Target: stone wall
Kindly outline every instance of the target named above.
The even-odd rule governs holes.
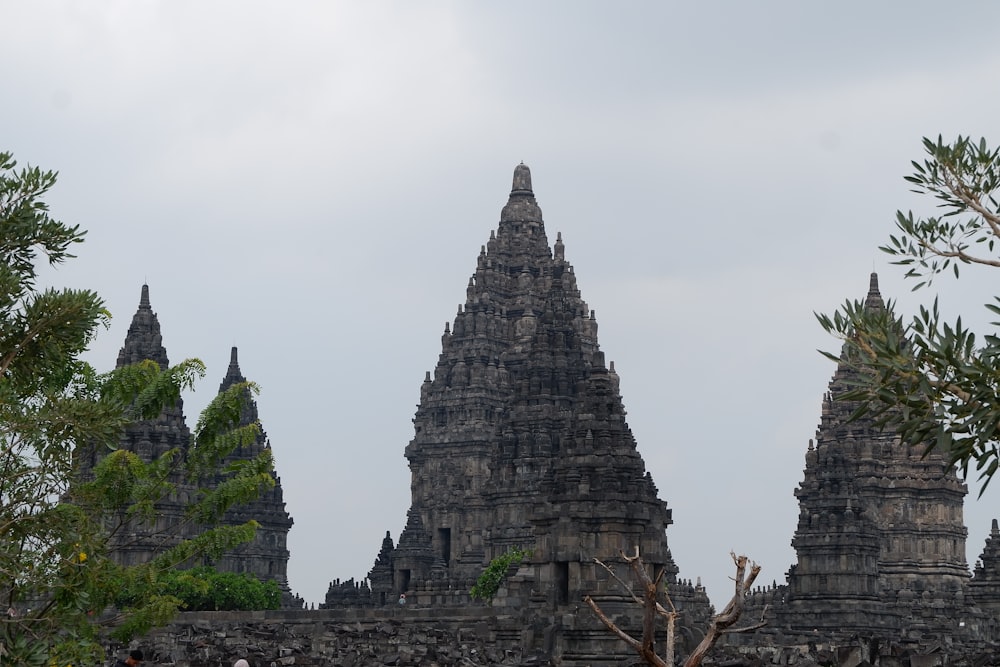
[[[581,608],[553,619],[509,614],[490,608],[432,608],[394,607],[378,609],[254,612],[183,613],[174,624],[149,635],[133,645],[144,649],[149,667],[229,667],[242,657],[253,667],[296,667],[425,666],[528,665],[593,666],[637,664],[636,655],[595,620],[589,609]],[[1000,664],[1000,652],[984,648],[974,649],[952,646],[919,647],[914,643],[855,638],[830,642],[818,637],[787,644],[767,630],[744,638],[744,646],[720,645],[704,660],[705,667],[763,667],[783,665],[802,667],[978,667]],[[691,648],[677,647],[682,656]]]
[[[608,664],[617,664],[629,654],[602,628],[590,612],[545,619],[513,614],[499,614],[492,608],[432,608],[390,607],[378,609],[349,609],[260,612],[207,612],[182,614],[174,624],[153,633],[134,644],[142,648],[151,664],[178,667],[228,667],[239,658],[246,658],[253,667],[288,666],[302,667],[372,665],[548,665],[550,656],[563,656],[571,662],[601,663],[590,658],[605,657]],[[569,641],[578,651],[572,654],[564,650]]]

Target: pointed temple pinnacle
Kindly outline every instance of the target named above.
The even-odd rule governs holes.
[[[232,346],[231,351],[231,357],[227,372],[219,388],[220,393],[224,391],[235,384],[247,381],[240,369],[238,361],[238,351],[236,346]]]
[[[884,309],[884,302],[880,293],[879,289],[877,273],[873,272],[870,275],[870,284],[868,293],[866,297],[865,304],[865,309],[873,309],[880,310]]]
[[[533,196],[530,170],[523,162],[516,166],[514,171],[511,195],[516,195],[514,194]]]
[[[157,362],[163,370],[169,366],[168,358],[162,343],[162,339],[159,322],[151,307],[148,284],[143,283],[141,291],[140,303],[132,319],[124,344],[119,353],[117,368],[147,360],[151,360]]]

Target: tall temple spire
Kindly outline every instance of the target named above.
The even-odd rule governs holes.
[[[664,532],[673,519],[645,467],[625,418],[617,373],[609,373],[598,344],[596,320],[580,293],[560,235],[554,254],[547,241],[542,216],[533,191],[530,170],[524,163],[515,166],[510,196],[501,213],[499,225],[476,260],[474,272],[450,330],[447,324],[436,366],[423,383],[414,422],[415,434],[405,451],[412,474],[412,498],[405,528],[391,554],[392,568],[373,569],[369,576],[373,594],[380,600],[396,600],[401,593],[426,592],[467,604],[469,584],[493,558],[516,546],[532,551],[530,573],[519,574],[520,588],[507,586],[513,604],[573,605],[586,593],[606,591],[606,576],[595,568],[593,558],[617,558],[620,548],[640,545],[645,562],[662,571],[673,587],[675,604],[694,603],[695,592],[680,586]]]
[[[147,561],[175,544],[181,539],[193,537],[186,513],[186,503],[180,499],[194,492],[178,470],[170,476],[183,493],[159,500],[155,507],[156,521],[151,524],[137,519],[127,530],[120,531],[116,540],[111,543],[115,558],[120,562],[129,564]],[[123,430],[118,449],[132,451],[145,461],[154,461],[168,452],[180,452],[180,457],[184,457],[191,444],[191,436],[183,412],[183,399],[179,398],[171,405],[165,406],[157,418],[131,422]],[[140,301],[117,359],[117,368],[150,360],[157,363],[164,371],[169,365],[156,313],[151,308],[148,285],[144,284],[141,290]]]
[[[931,634],[945,630],[954,618],[964,618],[967,611],[962,593],[969,575],[965,557],[966,529],[962,522],[962,506],[967,489],[940,451],[908,446],[893,431],[881,427],[871,415],[854,416],[860,403],[841,399],[845,393],[856,387],[860,370],[842,360],[834,373],[823,407],[815,444],[807,450],[804,477],[795,492],[800,507],[799,522],[792,542],[798,561],[789,572],[788,605],[778,608],[781,623],[799,631],[856,632],[893,629],[901,625]],[[884,309],[876,274],[872,272],[865,302],[866,309]],[[931,607],[940,610],[931,617],[922,617],[919,610]]]
[[[270,488],[261,488],[259,497],[250,503],[231,507],[222,521],[231,524],[240,524],[252,519],[260,524],[253,541],[225,554],[215,565],[220,569],[233,572],[249,572],[263,580],[275,580],[281,588],[284,606],[296,606],[288,587],[287,576],[287,565],[289,557],[287,546],[287,536],[294,521],[286,510],[280,476],[275,475],[275,485]],[[266,434],[261,427],[253,442],[236,447],[226,458],[220,469],[225,470],[227,463],[250,460],[260,455],[265,448],[271,448]],[[232,346],[228,370],[219,387],[219,394],[246,380],[240,369],[237,346]],[[245,401],[240,418],[240,427],[252,424],[260,425],[257,405],[250,391],[246,390],[244,395]],[[225,480],[226,473],[219,473],[217,483]]]
[[[153,311],[150,304],[148,285],[144,284],[141,290],[139,306],[133,318],[123,346],[120,351],[117,362],[117,368],[147,360],[156,361],[162,369],[169,367],[169,362],[166,351],[162,344],[162,337],[157,316]]]

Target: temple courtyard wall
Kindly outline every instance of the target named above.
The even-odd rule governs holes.
[[[489,665],[640,665],[634,652],[609,633],[582,604],[576,611],[555,616],[537,617],[485,607],[477,608],[390,607],[375,609],[338,609],[254,612],[202,612],[181,614],[173,624],[155,631],[138,642],[147,655],[147,664],[177,667],[229,667],[239,658],[247,659],[252,667],[462,666]],[[762,632],[742,646],[718,645],[703,663],[707,667],[758,667],[792,665],[799,667],[981,667],[1000,664],[996,651],[955,646],[917,647],[891,641],[854,638],[831,642],[817,638],[801,638],[797,644]]]

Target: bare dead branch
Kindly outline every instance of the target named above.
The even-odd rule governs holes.
[[[735,588],[733,596],[723,611],[712,618],[706,635],[684,663],[684,667],[698,667],[705,656],[718,640],[741,616],[744,606],[746,595],[762,568],[755,563],[750,563],[750,572],[746,571],[748,559],[745,555],[738,555],[731,553],[737,571],[734,580]],[[758,628],[749,626],[746,630],[742,629],[732,631],[746,632]],[[764,625],[763,620],[757,627]]]
[[[638,651],[641,651],[641,643],[619,628],[611,619],[607,617],[592,598],[589,595],[584,597],[584,602],[588,604],[601,621],[616,635],[630,646]]]
[[[628,595],[639,605],[644,605],[643,599],[636,595],[632,587],[618,576],[614,569],[599,559],[593,558],[594,562],[604,568],[616,582],[618,582]],[[666,617],[673,613],[677,613],[670,597],[666,594],[666,598],[671,608],[669,611],[657,602],[656,608],[659,615]],[[661,571],[657,578],[656,585],[658,586],[661,579],[665,571]],[[630,562],[629,558],[622,553],[622,557],[628,562]]]
[[[614,570],[614,569],[595,557],[593,561],[606,570],[616,582],[618,582],[636,603],[641,605],[642,601],[635,593],[629,584],[622,580]]]
[[[673,667],[674,661],[676,636],[675,625],[679,615],[668,592],[665,597],[672,610],[668,611],[657,601],[659,586],[664,574],[662,570],[652,579],[636,548],[634,556],[629,556],[621,551],[621,556],[630,567],[635,578],[643,587],[642,600],[618,575],[610,566],[595,558],[594,562],[602,567],[625,589],[635,602],[643,606],[643,631],[641,640],[631,636],[608,618],[590,596],[583,598],[606,627],[635,650],[643,660],[657,667]],[[684,667],[698,667],[705,656],[723,634],[752,632],[766,625],[763,612],[759,623],[737,628],[732,627],[742,614],[746,597],[761,570],[760,566],[749,561],[746,556],[730,553],[737,571],[734,580],[734,595],[722,612],[712,618],[706,635],[684,663]],[[655,619],[657,615],[667,618],[667,636],[666,661],[656,655],[654,646],[655,630]]]

